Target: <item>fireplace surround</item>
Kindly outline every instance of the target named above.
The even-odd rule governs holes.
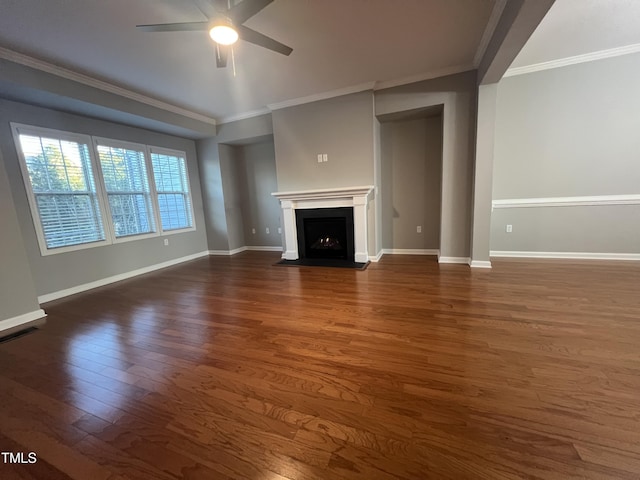
[[[283,256],[284,260],[297,260],[301,258],[298,239],[298,224],[297,217],[308,217],[314,215],[320,217],[336,218],[330,210],[345,208],[351,208],[353,217],[353,256],[350,260],[360,263],[369,262],[368,247],[367,205],[369,196],[374,186],[363,186],[361,187],[349,187],[272,193],[272,195],[280,200],[285,244]],[[312,210],[317,213],[303,212],[299,215],[295,213],[302,210]],[[328,212],[317,212],[325,208]]]

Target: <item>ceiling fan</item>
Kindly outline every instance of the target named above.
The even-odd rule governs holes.
[[[289,47],[269,37],[243,25],[243,23],[269,5],[274,0],[243,0],[234,5],[231,0],[193,0],[197,6],[208,19],[208,21],[160,24],[139,25],[135,26],[144,31],[157,32],[202,31],[207,31],[216,44],[216,64],[218,68],[226,67],[230,47],[239,39],[260,46],[278,53],[288,56],[293,50]]]

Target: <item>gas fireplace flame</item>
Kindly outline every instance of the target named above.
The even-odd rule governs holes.
[[[323,250],[338,250],[342,249],[340,242],[336,237],[328,235],[323,235],[317,239],[311,246],[312,249]]]

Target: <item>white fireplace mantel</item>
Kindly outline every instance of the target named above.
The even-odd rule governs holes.
[[[349,187],[272,193],[273,196],[279,199],[281,204],[285,243],[283,258],[290,260],[295,260],[299,258],[295,210],[300,209],[335,208],[342,207],[352,207],[354,215],[354,234],[355,262],[368,262],[368,244],[367,209],[368,197],[374,186],[362,186],[360,187]]]

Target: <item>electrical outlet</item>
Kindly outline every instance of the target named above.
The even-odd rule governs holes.
[[[322,154],[322,161],[324,162],[328,162],[328,154],[324,153],[326,154]]]
[[[169,244],[169,240],[170,239],[166,238],[164,240],[164,246],[168,246]]]
[[[422,228],[421,226],[417,226],[417,230],[416,228],[417,233],[422,233]]]
[[[513,229],[513,226],[511,224],[507,224],[509,225],[506,225],[506,233],[512,233]]]
[[[252,228],[252,234],[256,235],[254,234],[256,234],[256,229],[254,228]]]
[[[278,227],[278,234],[281,234],[282,232],[282,231],[281,227]]]
[[[323,155],[321,154],[317,154],[317,159],[318,163],[322,163],[323,159]]]
[[[270,234],[270,230],[267,226],[266,230],[266,234]]]

